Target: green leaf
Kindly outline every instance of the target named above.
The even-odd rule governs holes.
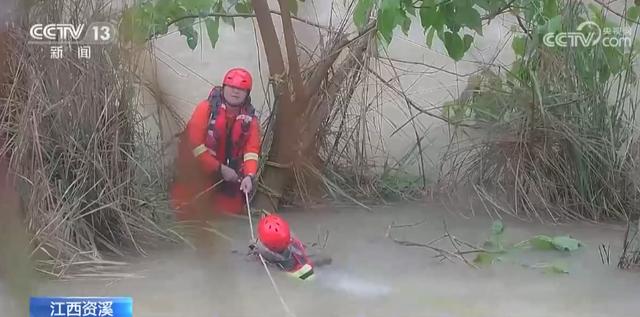
[[[165,34],[167,34],[168,30],[168,25],[165,23],[153,23],[155,24],[151,25],[151,33],[154,36]]]
[[[479,265],[480,266],[487,266],[493,264],[497,257],[493,254],[484,252],[479,252],[473,261],[474,263]]]
[[[547,32],[550,32],[555,33],[562,30],[562,16],[558,15],[550,19],[547,23]]]
[[[205,22],[208,35],[212,48],[215,49],[216,44],[219,38],[219,28],[220,20],[218,16],[214,19],[209,18],[205,19]]]
[[[221,18],[223,22],[232,26],[232,27],[235,32],[235,19],[232,17],[221,17]]]
[[[567,265],[564,263],[556,263],[548,265],[545,269],[544,272],[550,274],[568,274],[569,272]]]
[[[542,250],[552,250],[555,248],[553,244],[553,238],[543,235],[538,235],[529,240],[530,245],[535,249]]]
[[[423,5],[420,9],[420,13],[421,23],[426,32],[429,27],[433,27],[437,30],[441,30],[444,23],[444,17],[440,13],[437,6],[435,4],[435,0],[424,0]]]
[[[179,2],[192,13],[199,13],[205,11],[210,11],[214,4],[217,4],[217,1],[213,2],[210,0],[180,0]]]
[[[137,14],[137,9],[138,8],[134,7],[124,9],[122,15],[118,28],[119,34],[121,34],[121,38],[126,42],[133,42],[139,44],[144,43],[144,34],[142,34],[143,41],[140,41],[140,31],[138,27],[136,22],[139,21]]]
[[[432,43],[435,32],[435,30],[434,28],[430,28],[428,32],[427,31],[426,42],[429,48],[433,47],[432,46]]]
[[[474,39],[473,36],[469,35],[470,34],[465,34],[463,38],[464,46],[464,50],[465,52],[468,51],[472,44]]]
[[[501,220],[496,220],[492,223],[490,239],[486,244],[485,242],[485,247],[494,250],[499,251],[503,251],[503,243],[504,225]]]
[[[378,31],[387,44],[391,43],[393,32],[397,24],[396,24],[398,20],[397,15],[399,13],[397,8],[387,8],[385,9],[381,9],[378,15]]]
[[[400,14],[401,26],[402,30],[406,37],[407,35],[408,37],[408,31],[409,33],[411,23],[411,19],[405,15],[403,13],[401,16]]]
[[[632,21],[636,21],[640,16],[640,5],[635,5],[637,6],[633,6],[628,9],[626,15],[627,19],[631,20],[631,21],[627,21],[627,24],[630,25],[634,22],[630,22]]]
[[[460,25],[465,26],[475,31],[482,36],[482,26],[481,17],[478,11],[471,6],[464,6],[456,8],[456,17],[455,21]]]
[[[247,14],[248,14],[253,12],[253,8],[251,2],[239,2],[241,3],[236,4],[235,9],[238,13]]]
[[[382,0],[381,7],[382,10],[388,10],[393,9],[393,10],[401,8],[401,4],[400,0]]]
[[[486,0],[476,0],[476,4],[481,8],[486,11],[492,11],[491,8],[492,8],[490,3],[494,1]]]
[[[601,64],[599,69],[598,70],[598,78],[601,83],[606,83],[608,80],[611,74],[611,73],[607,64],[603,63],[604,64]]]
[[[191,34],[187,35],[187,43],[189,48],[193,50],[197,47],[197,31],[194,30],[194,34]]]
[[[458,61],[462,59],[465,53],[464,49],[464,45],[463,41],[458,34],[447,31],[444,34],[444,41],[445,47],[450,57],[456,61]]]
[[[182,35],[183,30],[193,27],[193,26],[195,22],[195,18],[194,18],[188,17],[190,18],[185,18],[175,23]],[[183,32],[187,32],[189,31],[185,31]]]
[[[369,18],[369,13],[373,6],[373,0],[359,0],[355,8],[353,17],[354,23],[359,31],[363,30],[367,23]]]
[[[414,1],[412,0],[402,0],[402,9],[408,13],[406,14],[412,15],[410,16],[415,16],[416,7],[413,4]]]
[[[444,43],[445,36],[444,31],[443,29],[436,29],[436,34],[440,40],[441,41]]]
[[[292,15],[297,15],[298,9],[298,5],[297,0],[289,0],[288,7],[289,5],[289,11],[294,14]]]
[[[514,52],[517,56],[524,56],[525,52],[526,44],[526,40],[525,36],[518,36],[513,38],[512,43],[512,48]]]
[[[186,36],[188,46],[193,50],[197,45],[197,33],[193,26],[195,19],[193,18],[189,18],[180,21],[176,23],[180,32],[180,34]]]
[[[500,220],[496,220],[492,223],[492,227],[491,229],[492,235],[500,235],[504,233],[504,225],[502,221]]]
[[[154,10],[158,16],[171,17],[175,18],[176,17],[172,16],[173,12],[180,9],[176,1],[170,0],[159,0],[156,4]]]
[[[558,5],[557,0],[544,0],[543,9],[543,15],[547,17],[547,18],[551,18],[557,16],[558,14]]]
[[[606,63],[609,69],[612,74],[617,74],[623,70],[623,65],[625,56],[618,48],[614,47],[603,47],[604,53],[605,53]]]
[[[578,240],[572,238],[568,236],[558,236],[553,238],[553,244],[556,249],[564,251],[574,251],[578,249],[582,246],[582,243]]]
[[[435,0],[423,0],[422,6],[420,7],[419,12],[421,24],[425,31],[425,33],[432,24],[433,19],[434,21],[433,14],[438,11],[433,6]]]
[[[590,8],[594,22],[601,27],[605,26],[606,21],[603,8],[596,5],[592,3],[587,6]]]
[[[443,16],[444,20],[444,24],[454,33],[458,33],[462,25],[458,20],[455,7],[451,1],[447,3],[439,6],[438,9],[439,13]]]

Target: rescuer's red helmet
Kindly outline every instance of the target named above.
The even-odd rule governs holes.
[[[237,88],[245,90],[250,91],[252,87],[252,77],[249,71],[243,68],[231,68],[225,75],[223,81],[223,85]]]
[[[288,247],[291,240],[290,228],[287,222],[279,216],[272,214],[260,219],[257,230],[258,232],[258,238],[264,246],[275,252],[282,252]]]

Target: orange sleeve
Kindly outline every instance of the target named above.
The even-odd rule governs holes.
[[[255,176],[257,172],[259,164],[258,163],[261,145],[260,142],[260,127],[258,118],[254,116],[250,124],[249,132],[247,141],[245,145],[243,158],[244,166],[243,170],[245,175],[250,175]]]
[[[198,104],[186,126],[186,134],[188,141],[189,150],[197,160],[197,161],[205,173],[212,173],[219,170],[220,164],[213,153],[205,147],[205,141],[207,133],[208,124],[210,113],[209,104],[206,99]]]

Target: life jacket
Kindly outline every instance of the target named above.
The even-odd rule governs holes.
[[[248,95],[244,105],[239,106],[240,111],[232,124],[230,131],[227,129],[228,125],[227,106],[223,103],[222,88],[216,85],[211,91],[208,97],[210,108],[210,115],[205,142],[205,146],[215,153],[217,159],[222,163],[234,169],[239,175],[243,175],[242,167],[243,157],[243,150],[247,141],[250,125],[255,116],[255,110]],[[221,189],[232,196],[237,194],[237,185],[224,182]]]
[[[307,256],[303,243],[296,238],[292,238],[289,247],[280,253],[277,253],[270,250],[259,241],[256,243],[256,247],[259,254],[261,254],[266,261],[276,265],[281,269],[296,277],[304,280],[309,279],[314,275],[313,267],[313,263]]]

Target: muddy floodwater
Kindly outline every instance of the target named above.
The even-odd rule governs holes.
[[[384,237],[390,223],[405,224],[427,221],[419,226],[393,229],[393,238],[425,243],[442,235],[444,219],[450,233],[475,245],[487,239],[492,221],[486,214],[467,218],[437,205],[401,205],[375,207],[372,212],[350,207],[324,207],[302,212],[287,209],[283,214],[290,222],[295,233],[305,242],[323,241],[321,236],[328,231],[329,235],[324,252],[332,256],[333,264],[318,269],[314,281],[300,281],[272,269],[273,276],[286,303],[297,316],[378,316],[499,317],[640,316],[640,273],[622,272],[615,267],[625,229],[621,225],[577,223],[566,225],[547,225],[504,219],[506,243],[516,243],[537,234],[557,235],[568,234],[586,244],[582,249],[570,255],[557,251],[528,251],[512,255],[503,262],[476,271],[461,262],[440,262],[433,251],[424,248],[402,246]],[[133,296],[135,317],[193,316],[287,316],[261,263],[247,260],[233,249],[245,250],[249,235],[247,220],[231,218],[216,223],[215,229],[234,240],[212,239],[213,250],[199,251],[183,246],[152,252],[147,257],[133,259],[128,271],[138,277],[109,281],[51,281],[40,284],[37,295],[84,296]],[[569,274],[555,274],[521,266],[560,262],[565,264]],[[597,247],[602,244],[610,245],[612,254],[611,265],[603,264]],[[441,247],[452,250],[451,243],[441,243]]]

